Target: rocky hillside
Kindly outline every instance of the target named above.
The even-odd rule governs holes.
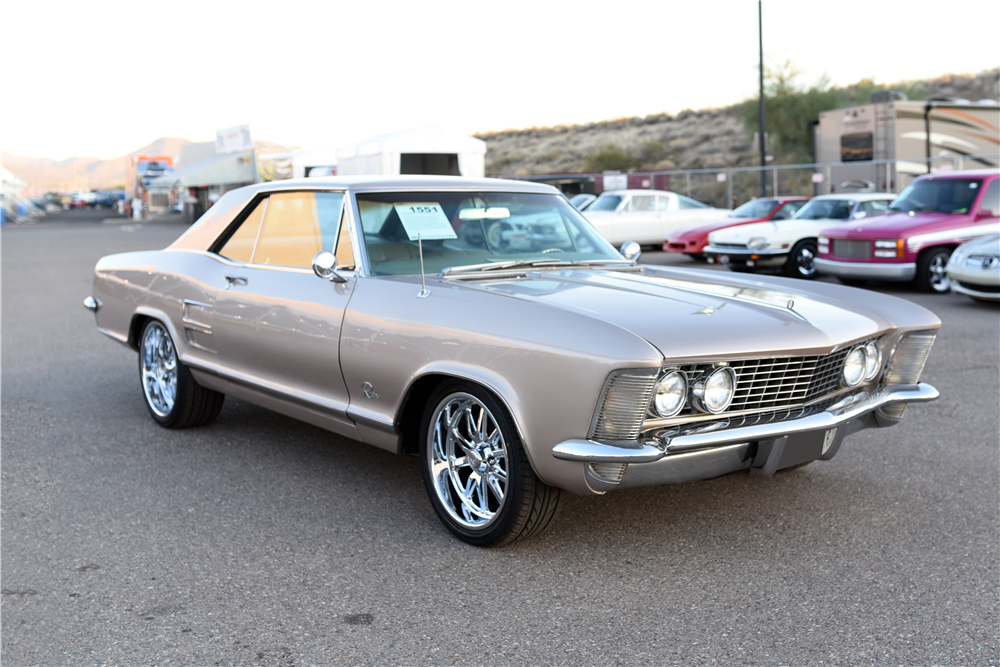
[[[566,172],[599,171],[604,169],[645,170],[733,167],[753,165],[759,159],[752,143],[752,132],[741,119],[740,104],[724,108],[695,111],[686,110],[676,115],[662,114],[597,122],[584,125],[562,126],[485,133],[477,136],[487,142],[487,175],[525,175]],[[1000,69],[976,75],[948,75],[926,81],[910,81],[876,87],[868,81],[842,88],[845,104],[864,103],[872,88],[905,90],[911,99],[960,98],[976,101],[983,99],[1000,99]],[[787,162],[779,155],[778,162]]]

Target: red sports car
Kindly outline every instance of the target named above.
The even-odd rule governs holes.
[[[682,252],[695,259],[701,258],[704,247],[708,244],[708,236],[710,232],[724,228],[757,222],[790,219],[810,198],[796,196],[765,198],[752,200],[734,210],[726,217],[707,224],[678,231],[670,235],[663,246],[663,251]]]

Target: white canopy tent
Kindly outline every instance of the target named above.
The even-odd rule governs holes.
[[[429,127],[399,131],[376,136],[336,150],[338,175],[379,175],[424,174],[457,175],[482,178],[485,174],[486,143],[481,140],[437,127]]]

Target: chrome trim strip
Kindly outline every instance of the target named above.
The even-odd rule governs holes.
[[[124,345],[129,346],[128,341],[128,337],[125,335],[120,335],[104,329],[98,327],[97,330],[101,333]]]
[[[348,404],[323,398],[310,393],[294,389],[277,383],[266,381],[248,374],[233,371],[221,365],[184,355],[181,361],[192,368],[215,376],[265,395],[291,403],[323,415],[329,415],[342,419],[350,419],[347,415]]]
[[[896,281],[910,281],[916,276],[916,263],[844,262],[819,258],[814,260],[818,272],[827,275],[849,278],[866,278]]]
[[[656,461],[664,457],[665,451],[651,441],[644,443],[637,443],[637,448],[628,448],[603,444],[590,440],[577,439],[564,441],[553,448],[553,456],[559,459],[573,461],[616,463],[644,463]]]
[[[937,389],[925,383],[914,385],[897,385],[883,388],[853,401],[841,401],[840,407],[794,420],[714,431],[705,431],[656,440],[635,441],[634,446],[604,444],[591,440],[570,440],[557,444],[552,451],[554,457],[563,460],[589,462],[644,463],[659,460],[669,453],[689,451],[744,442],[761,440],[810,431],[830,429],[891,403],[908,403],[936,400],[940,395]]]
[[[786,255],[790,252],[790,248],[758,250],[754,250],[744,247],[735,247],[729,248],[722,246],[714,246],[710,244],[703,249],[703,253],[711,252],[721,255],[734,255],[745,256],[754,255],[775,256]]]
[[[249,263],[253,265],[253,260],[255,256],[260,237],[266,220],[266,214],[270,198],[270,196],[264,198],[264,210],[262,211],[261,222],[256,236],[254,245]],[[253,211],[251,210],[249,215],[252,215]]]

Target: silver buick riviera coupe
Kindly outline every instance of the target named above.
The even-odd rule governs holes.
[[[500,545],[536,534],[551,524],[563,491],[599,495],[616,489],[680,483],[742,472],[760,476],[836,455],[845,437],[861,429],[897,425],[908,403],[933,400],[939,392],[918,381],[941,322],[931,312],[904,300],[832,284],[807,284],[789,279],[637,265],[634,243],[617,252],[553,187],[523,182],[442,177],[337,177],[259,184],[228,192],[195,224],[165,250],[117,254],[100,259],[86,307],[94,311],[99,331],[137,351],[141,389],[152,418],[166,428],[196,427],[214,419],[226,394],[395,453],[419,453],[428,497],[444,525],[459,538],[474,545]]]

